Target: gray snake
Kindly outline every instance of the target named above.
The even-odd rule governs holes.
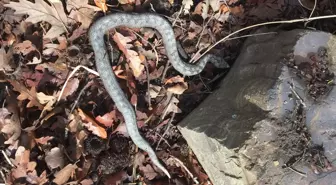
[[[170,175],[164,166],[159,161],[154,151],[149,144],[140,134],[138,130],[136,116],[134,109],[126,97],[119,84],[113,72],[110,64],[109,57],[106,56],[107,50],[104,40],[104,36],[107,31],[118,26],[124,26],[132,28],[150,27],[156,29],[161,34],[168,58],[172,65],[177,71],[186,76],[190,76],[198,74],[202,71],[208,61],[212,62],[216,67],[223,68],[227,67],[227,64],[221,58],[208,54],[202,57],[197,64],[191,64],[183,62],[179,55],[176,44],[175,36],[171,25],[168,20],[158,15],[149,13],[140,14],[124,13],[117,13],[102,17],[93,23],[89,31],[89,37],[95,56],[96,66],[105,87],[107,91],[115,103],[116,106],[123,116],[125,120],[127,131],[134,143],[141,149],[147,152],[152,162],[170,178]]]

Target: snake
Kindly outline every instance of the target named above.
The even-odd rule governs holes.
[[[204,68],[207,62],[209,61],[219,68],[227,68],[227,63],[220,57],[211,54],[207,54],[200,58],[196,64],[185,63],[182,58],[180,58],[177,47],[177,43],[172,26],[166,18],[154,13],[116,13],[104,16],[93,22],[89,30],[89,39],[94,53],[96,68],[106,90],[114,102],[118,110],[123,115],[127,131],[134,144],[147,153],[153,164],[157,166],[161,170],[170,178],[171,177],[168,171],[160,162],[154,151],[150,145],[141,135],[138,129],[135,111],[131,104],[126,97],[119,84],[111,66],[109,57],[106,54],[108,51],[104,41],[104,34],[111,29],[122,26],[132,28],[140,28],[144,27],[156,29],[160,34],[162,38],[164,46],[166,50],[166,54],[173,67],[181,74],[187,76],[191,76],[199,74]]]

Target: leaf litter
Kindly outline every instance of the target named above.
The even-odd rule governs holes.
[[[160,10],[174,26],[176,37],[182,48],[191,58],[198,51],[204,49],[230,33],[251,24],[268,20],[306,16],[308,12],[299,12],[301,7],[293,5],[286,9],[284,1],[250,0],[243,2],[236,0],[206,0],[197,2],[190,0],[184,0],[179,4],[166,0],[159,1],[150,7],[144,0],[132,1],[120,0],[107,5],[105,1],[95,1],[95,5],[88,1],[73,0],[65,2],[59,0],[11,1],[5,0],[0,3],[1,19],[0,32],[0,85],[5,88],[0,89],[0,128],[3,153],[1,159],[10,158],[2,161],[0,171],[6,175],[0,181],[10,184],[43,184],[49,182],[57,184],[97,184],[101,183],[110,184],[133,182],[167,184],[168,180],[151,163],[145,153],[136,150],[127,133],[124,119],[103,87],[99,77],[81,71],[73,76],[68,83],[63,94],[60,93],[65,81],[72,70],[80,64],[95,70],[92,50],[87,37],[87,31],[91,23],[104,12],[111,12],[115,9],[126,11],[145,11]],[[169,65],[160,36],[155,30],[144,28],[131,30],[123,27],[110,31],[108,38],[114,56],[113,67],[122,88],[136,110],[139,129],[150,143],[156,147],[158,156],[166,165],[169,171],[174,174],[172,184],[210,184],[209,178],[174,125],[194,108],[216,87],[218,77],[226,73],[215,69],[210,65],[199,75],[187,78],[181,76]],[[230,40],[213,49],[214,53],[227,57],[227,62],[231,65],[237,55],[243,40]],[[327,8],[326,4],[321,2],[321,12]],[[287,16],[286,11],[296,12]],[[55,102],[60,95],[61,101]]]

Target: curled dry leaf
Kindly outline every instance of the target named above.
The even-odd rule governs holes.
[[[37,23],[43,21],[45,21],[51,24],[52,26],[48,31],[44,37],[47,38],[52,39],[56,37],[65,32],[67,28],[66,27],[69,22],[67,17],[64,11],[61,1],[57,0],[51,1],[48,2],[53,5],[51,6],[43,0],[35,0],[35,4],[27,0],[19,0],[19,2],[11,2],[8,4],[6,4],[3,6],[11,8],[15,10],[15,14],[27,14],[30,16],[24,21],[28,22]]]
[[[57,173],[56,172],[55,179],[52,181],[58,185],[61,185],[67,182],[72,175],[73,177],[73,174],[77,168],[77,166],[72,164],[68,164],[67,166],[62,169],[62,170]]]
[[[185,82],[183,77],[179,76],[174,76],[176,77],[173,77],[169,79],[165,82],[165,85],[168,85],[167,91],[175,94],[181,94],[186,90],[188,89],[188,84]]]
[[[116,111],[114,110],[110,112],[105,114],[102,116],[100,116],[100,115],[95,118],[97,121],[107,127],[112,127],[116,116]]]
[[[4,133],[8,135],[10,137],[3,143],[6,144],[12,144],[20,137],[21,133],[21,128],[20,121],[18,115],[14,114],[10,117],[12,118],[4,118],[2,121],[0,117],[0,119],[1,127],[2,125],[1,133]]]
[[[62,168],[64,165],[64,158],[63,153],[60,148],[56,147],[54,147],[48,152],[46,152],[46,155],[45,160],[49,168],[52,170],[59,167]]]
[[[142,73],[144,69],[144,64],[143,66],[142,61],[146,58],[142,55],[139,55],[138,53],[133,50],[129,49],[134,46],[130,45],[132,44],[127,44],[133,40],[129,37],[126,37],[117,32],[116,32],[113,37],[114,40],[117,44],[119,49],[124,53],[126,57],[129,61],[129,64],[132,70],[135,77],[139,77]]]
[[[83,121],[87,122],[88,123],[83,123],[84,126],[94,134],[101,138],[106,139],[107,137],[107,133],[105,129],[97,124],[96,121],[87,115],[80,109],[78,109],[78,113]]]

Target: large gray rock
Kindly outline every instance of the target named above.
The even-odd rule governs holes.
[[[265,36],[248,38],[245,43],[237,60],[229,73],[221,83],[221,87],[213,93],[179,124],[179,129],[185,138],[209,176],[214,185],[228,185],[267,184],[295,184],[299,185],[310,184],[336,184],[336,173],[328,173],[321,175],[315,175],[306,165],[299,163],[293,165],[294,169],[282,168],[283,164],[289,160],[291,152],[291,148],[286,149],[282,144],[299,142],[291,137],[284,137],[283,134],[294,134],[288,121],[297,106],[297,99],[290,88],[290,83],[294,84],[294,91],[302,98],[305,105],[306,123],[314,143],[323,145],[325,149],[325,154],[335,166],[336,152],[336,90],[334,89],[326,96],[317,101],[312,100],[307,94],[305,84],[293,73],[293,69],[288,68],[282,61],[292,55],[297,63],[307,59],[307,53],[316,52],[322,46],[329,49],[329,69],[336,74],[336,39],[331,34],[304,30],[294,30]],[[293,169],[300,170],[301,174],[293,171]],[[262,29],[257,32],[268,32]]]

